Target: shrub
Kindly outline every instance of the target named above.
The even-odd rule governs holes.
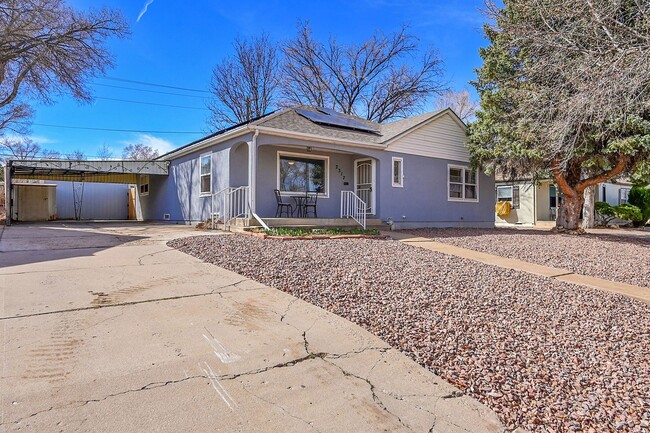
[[[600,225],[607,226],[612,220],[616,218],[615,208],[607,203],[599,201],[594,204],[597,218]]]
[[[644,216],[640,208],[634,205],[628,203],[617,206],[612,206],[605,202],[595,202],[595,210],[601,224],[606,226],[615,218],[631,221],[634,226],[637,227],[644,224],[647,220]]]
[[[628,203],[614,207],[616,217],[624,220],[628,220],[632,222],[634,226],[642,225],[643,221],[643,215],[641,211],[638,207]]]
[[[642,187],[634,186],[630,191],[628,197],[628,203],[635,206],[639,208],[642,214],[642,217],[639,225],[645,225],[650,219],[650,189]]]

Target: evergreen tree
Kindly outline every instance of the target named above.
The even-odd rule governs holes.
[[[557,226],[572,230],[578,229],[580,212],[584,201],[583,193],[588,188],[623,173],[634,174],[647,169],[650,155],[650,5],[646,2],[598,0],[505,0],[503,7],[488,4],[488,14],[493,24],[484,26],[490,45],[479,52],[484,62],[474,83],[481,99],[481,108],[476,114],[477,121],[468,128],[473,163],[489,172],[498,173],[506,177],[552,175],[563,196],[558,214]]]

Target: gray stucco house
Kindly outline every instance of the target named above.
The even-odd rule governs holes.
[[[140,217],[145,220],[162,220],[189,223],[204,221],[215,215],[243,216],[244,211],[265,220],[275,218],[277,206],[274,190],[279,189],[284,200],[290,202],[293,197],[304,196],[306,190],[318,190],[318,218],[338,218],[350,211],[341,209],[353,200],[355,210],[363,202],[367,217],[393,223],[395,228],[468,226],[473,227],[494,227],[494,179],[469,168],[465,126],[452,110],[445,109],[397,121],[381,124],[325,109],[300,106],[281,110],[218,132],[181,147],[158,158],[169,162],[169,176],[141,176],[138,185]]]

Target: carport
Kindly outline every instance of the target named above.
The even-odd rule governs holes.
[[[15,180],[34,180],[84,182],[126,184],[141,184],[144,176],[168,176],[169,161],[158,160],[152,161],[117,160],[8,160],[5,169],[5,185],[6,193],[7,225],[11,225],[13,212]]]

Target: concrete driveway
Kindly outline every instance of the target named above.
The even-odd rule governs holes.
[[[49,223],[10,226],[0,236],[0,337],[2,341],[2,377],[0,385],[0,431],[67,432],[343,432],[408,431],[425,432],[503,432],[495,414],[352,323],[288,295],[166,247],[168,239],[201,234],[186,226],[130,224]]]

